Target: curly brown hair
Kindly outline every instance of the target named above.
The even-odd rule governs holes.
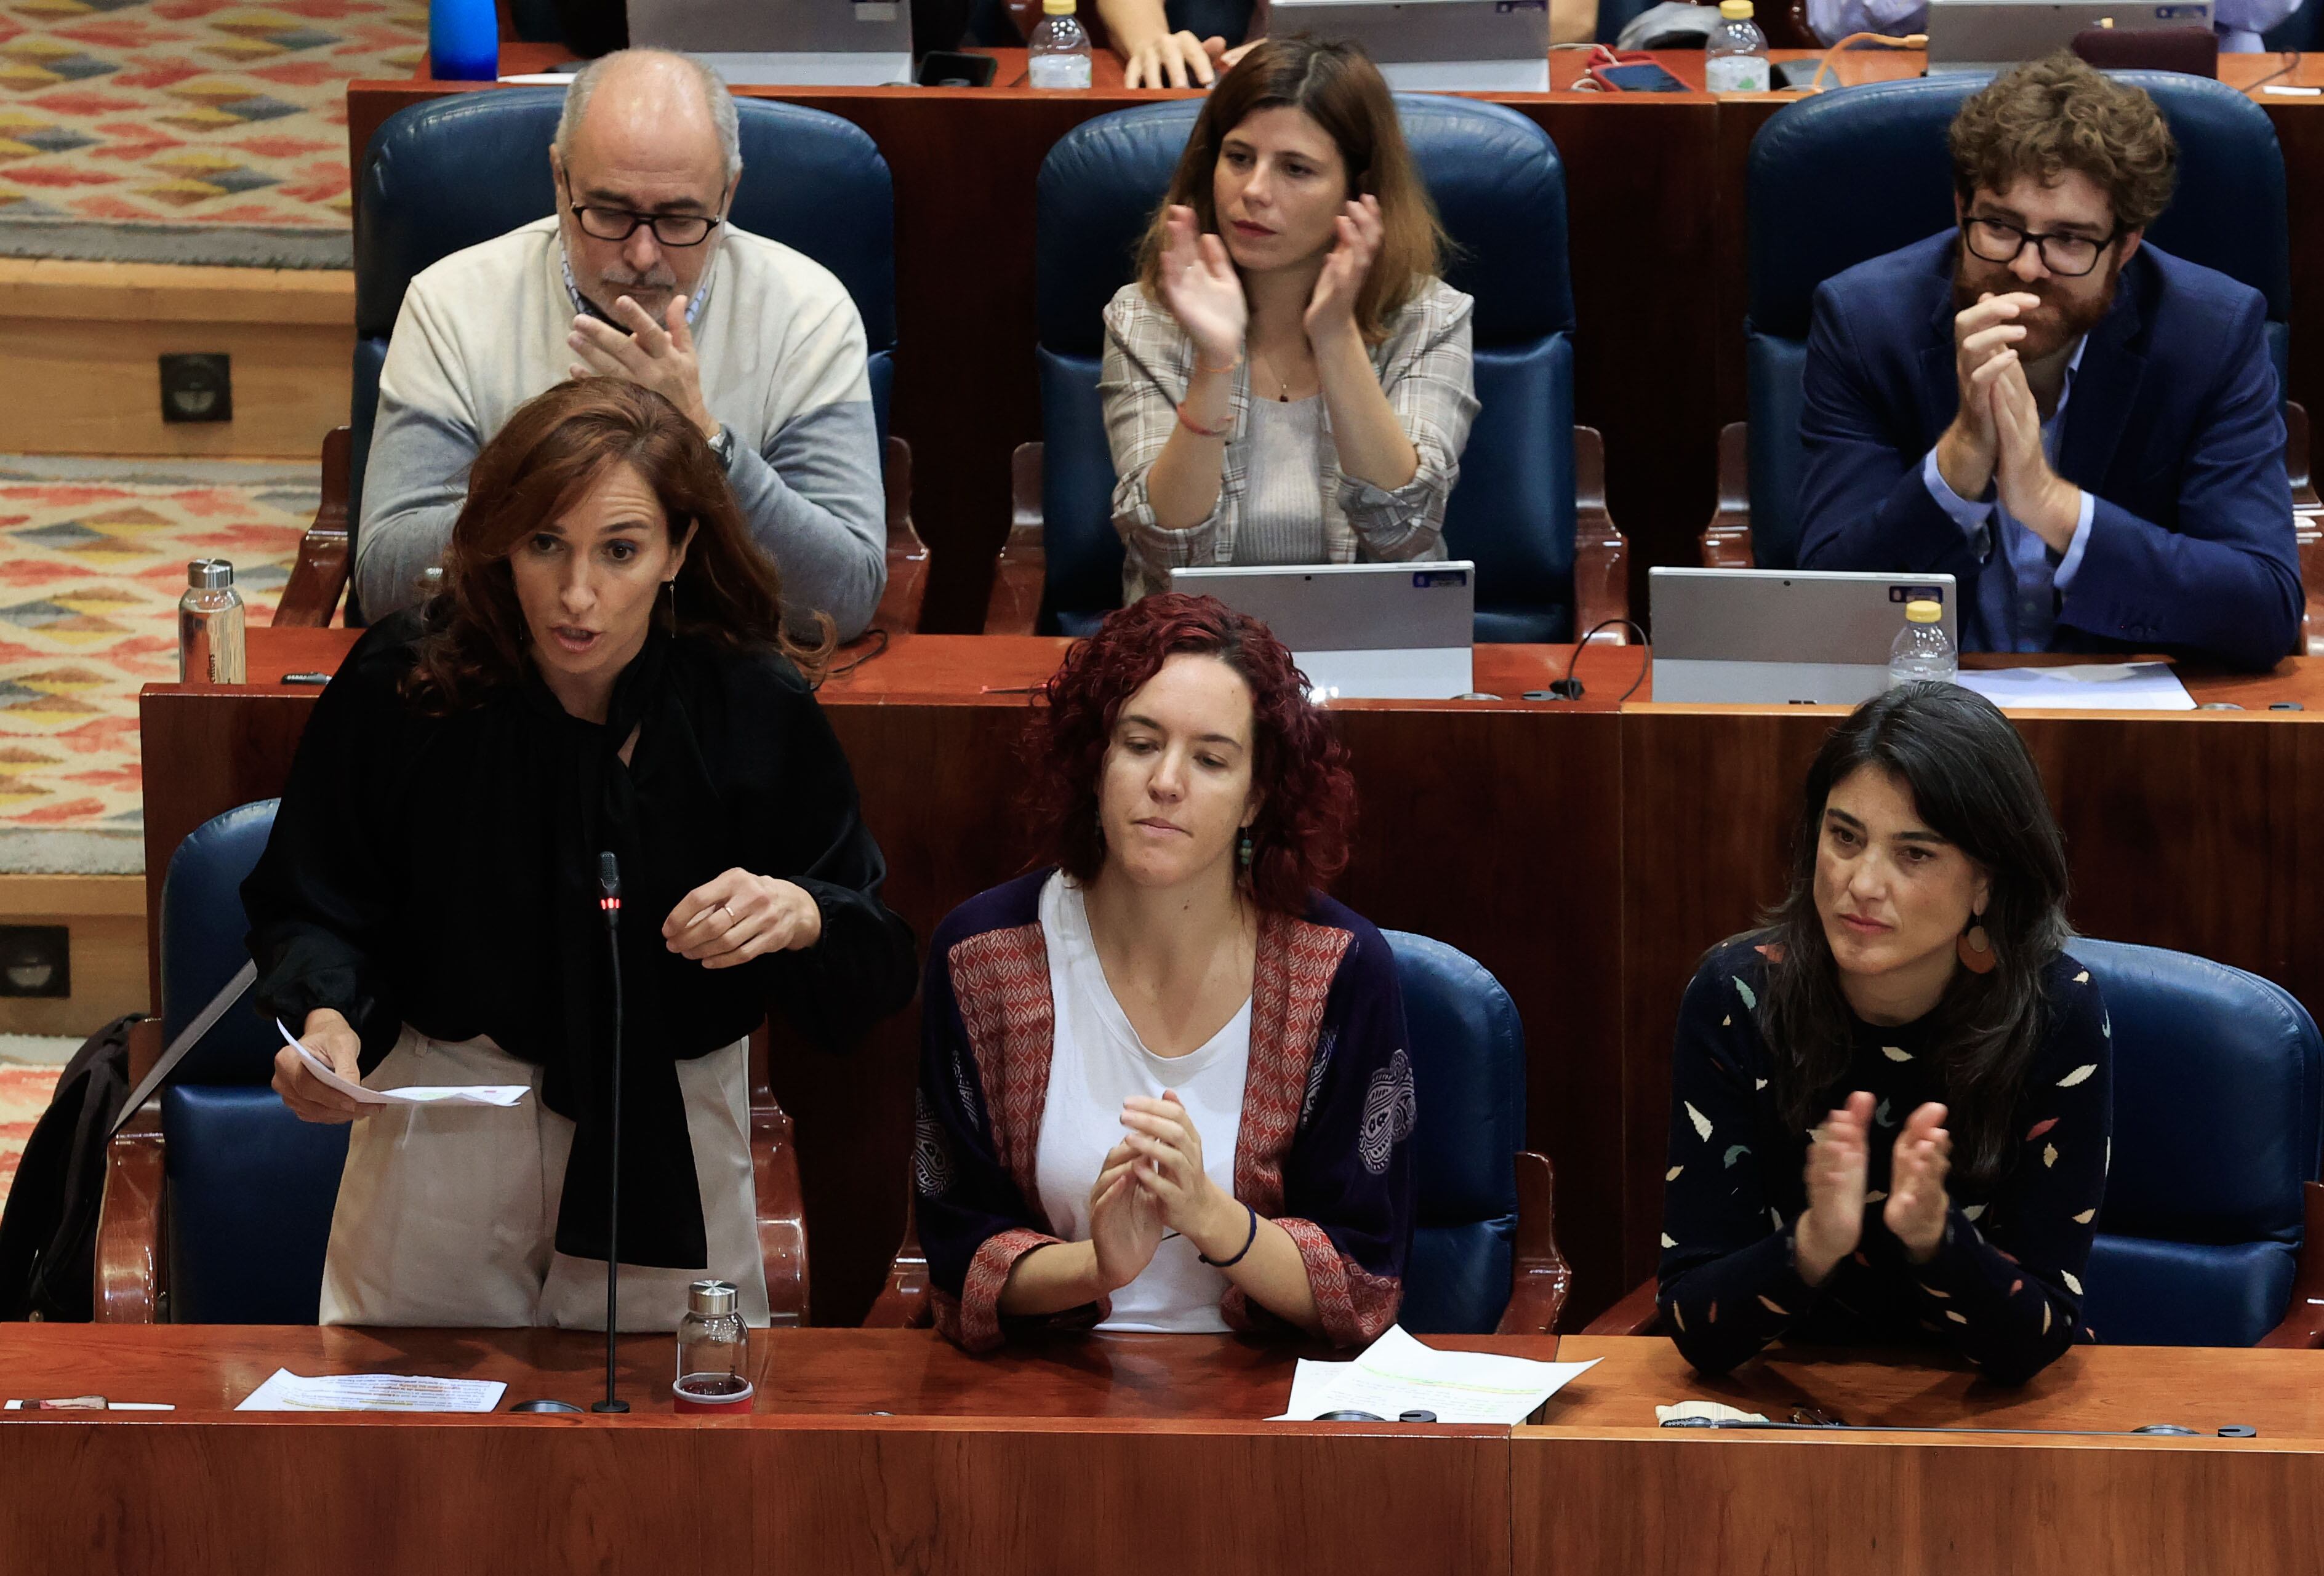
[[[521,406],[481,450],[470,468],[468,490],[444,561],[444,590],[423,609],[425,629],[402,691],[424,715],[447,715],[480,703],[487,693],[521,678],[529,631],[515,587],[511,556],[532,533],[572,507],[609,465],[629,464],[655,493],[674,545],[697,527],[667,606],[654,615],[663,628],[730,651],[772,650],[789,659],[812,681],[820,675],[833,643],[830,619],[818,613],[819,641],[811,646],[795,640],[783,624],[779,571],[752,539],[719,463],[698,429],[662,396],[622,379],[595,376],[560,383]]]
[[[1254,855],[1243,880],[1257,908],[1296,915],[1305,912],[1310,890],[1324,889],[1346,864],[1357,800],[1347,753],[1288,651],[1263,623],[1208,596],[1155,594],[1110,614],[1094,635],[1076,644],[1038,696],[1025,738],[1027,823],[1044,845],[1035,863],[1055,863],[1077,883],[1093,880],[1104,862],[1105,843],[1098,823],[1100,779],[1120,709],[1176,653],[1213,655],[1243,678],[1252,696],[1254,741],[1252,782],[1261,799],[1250,829]]]
[[[2071,53],[2062,51],[2006,73],[1965,103],[1950,124],[1949,137],[1957,189],[1964,207],[1979,189],[2000,194],[2026,176],[2048,185],[2068,171],[2081,173],[2107,193],[2120,231],[2143,230],[2167,207],[2176,181],[2177,149],[2172,132],[2153,100],[2143,90],[2113,80]]]

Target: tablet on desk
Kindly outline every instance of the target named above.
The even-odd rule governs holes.
[[[1451,698],[1473,688],[1474,564],[1458,560],[1309,566],[1230,566],[1173,569],[1172,590],[1210,595],[1264,623],[1289,649],[1320,698]]]

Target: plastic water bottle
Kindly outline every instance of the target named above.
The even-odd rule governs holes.
[[[498,19],[493,0],[429,0],[430,76],[438,81],[493,81],[498,78]]]
[[[1752,0],[1720,0],[1720,21],[1709,33],[1705,45],[1707,89],[1711,93],[1764,93],[1770,90],[1770,70],[1764,35],[1755,23]]]
[[[233,585],[233,565],[224,559],[195,559],[188,565],[189,589],[182,594],[179,613],[180,683],[239,684],[245,682],[245,609]]]
[[[1889,664],[1889,687],[1922,681],[1956,682],[1958,669],[1957,652],[1941,624],[1942,611],[1940,603],[1926,599],[1911,601],[1906,607],[1906,623],[1893,644]]]
[[[1028,83],[1035,89],[1087,90],[1092,87],[1092,58],[1089,36],[1075,17],[1075,0],[1043,0],[1044,21],[1035,31],[1028,43]]]

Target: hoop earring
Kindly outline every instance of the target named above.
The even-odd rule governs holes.
[[[1240,869],[1246,873],[1250,871],[1253,862],[1255,853],[1254,843],[1250,827],[1246,826],[1241,829],[1239,835],[1237,848],[1237,857]]]
[[[1990,974],[1997,966],[1998,958],[1979,914],[1973,914],[1971,924],[1956,941],[1957,957],[1962,967],[1978,975]]]

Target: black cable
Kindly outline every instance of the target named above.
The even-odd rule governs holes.
[[[612,1080],[611,1121],[613,1138],[608,1224],[608,1262],[606,1332],[606,1391],[604,1399],[591,1409],[601,1414],[626,1413],[630,1407],[616,1396],[616,1348],[619,1254],[618,1249],[622,1082],[623,998],[619,947],[621,890],[615,855],[605,852],[600,855],[601,908],[604,914],[608,936],[613,1011],[611,1060]]]
[[[2276,70],[2247,86],[2244,91],[2247,97],[2253,97],[2268,83],[2296,70],[2301,60],[2301,51],[2275,51],[2287,61]]]
[[[1584,687],[1572,677],[1580,652],[1599,631],[1617,624],[1623,626],[1635,637],[1641,654],[1641,659],[1637,674],[1616,702],[1618,705],[1628,701],[1644,681],[1651,662],[1646,632],[1640,625],[1627,617],[1604,619],[1585,632],[1574,647],[1564,675],[1544,690],[1525,692],[1525,699],[1579,701],[1584,694]]]
[[[882,654],[889,649],[890,637],[884,628],[874,627],[866,631],[866,638],[874,642],[869,649],[844,663],[826,670],[813,687],[819,690],[824,683],[848,676],[867,662]]]

